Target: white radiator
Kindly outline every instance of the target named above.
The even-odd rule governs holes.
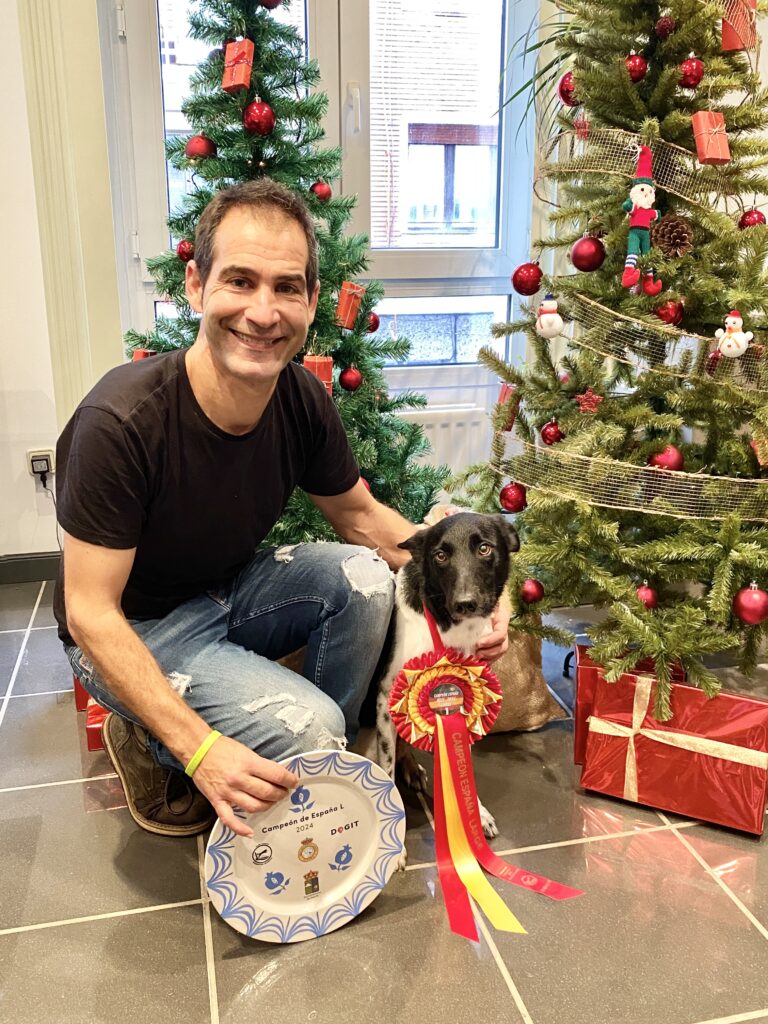
[[[404,419],[421,425],[432,448],[431,454],[419,461],[431,465],[445,464],[455,473],[474,463],[487,461],[490,456],[491,432],[491,421],[488,412],[480,406],[455,404],[450,406],[429,406],[423,409],[409,410],[402,414]]]

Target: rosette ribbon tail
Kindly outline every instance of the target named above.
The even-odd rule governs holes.
[[[442,840],[437,828],[438,817],[444,821],[449,854],[449,859],[466,891],[478,904],[492,925],[498,930],[519,934],[527,934],[525,929],[489,883],[476,860],[465,830],[454,785],[452,769],[444,724],[450,717],[457,729],[467,729],[462,715],[436,716],[437,747],[435,765],[435,794],[436,844]],[[451,869],[446,869],[449,887],[442,889],[452,930],[469,938],[477,938],[456,928],[454,922],[463,926],[467,921],[458,922],[462,901],[456,899],[456,885]],[[445,861],[444,851],[438,850],[438,867],[441,860]]]
[[[469,741],[465,722],[462,715],[439,716],[437,723],[441,742],[445,748],[444,763],[452,775],[452,790],[460,819],[462,833],[468,841],[473,856],[486,871],[509,883],[541,894],[558,901],[570,899],[583,895],[583,891],[511,865],[495,854],[488,845],[482,830]],[[435,790],[438,791],[437,771],[438,761],[436,760]]]

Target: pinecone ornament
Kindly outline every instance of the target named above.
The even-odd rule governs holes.
[[[692,224],[685,218],[676,214],[667,214],[652,228],[651,237],[652,245],[660,250],[668,258],[680,258],[692,249],[694,236]]]

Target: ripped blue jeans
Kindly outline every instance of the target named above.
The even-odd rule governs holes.
[[[261,550],[229,585],[185,602],[162,619],[131,622],[175,690],[213,728],[273,760],[316,749],[340,748],[357,737],[359,712],[383,646],[393,606],[394,580],[387,563],[366,547],[337,544],[317,543]],[[79,647],[68,647],[66,652],[73,669],[87,691],[102,705],[139,724],[139,719],[118,702]],[[150,737],[150,749],[158,764],[177,769],[183,768],[167,747]],[[301,675],[275,662],[305,645],[306,651]]]

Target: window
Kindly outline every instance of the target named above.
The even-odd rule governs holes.
[[[430,366],[444,374],[457,373],[455,388],[466,387],[479,346],[492,343],[489,323],[517,315],[509,277],[514,267],[528,258],[533,157],[532,118],[518,131],[525,99],[501,111],[503,95],[514,91],[516,82],[504,80],[504,64],[509,43],[526,29],[539,10],[537,0],[347,0],[295,0],[271,13],[302,31],[311,57],[318,59],[329,101],[325,143],[343,148],[342,179],[336,189],[359,198],[349,230],[367,233],[371,243],[370,275],[385,283],[386,298],[379,308],[383,330],[396,329],[413,342],[414,386],[420,389]],[[145,261],[169,245],[166,217],[190,185],[191,177],[165,165],[163,138],[190,131],[180,107],[189,90],[189,76],[211,45],[187,38],[187,17],[194,0],[99,0],[117,233],[124,239],[122,289],[124,327],[148,328],[163,305],[144,268]]]

